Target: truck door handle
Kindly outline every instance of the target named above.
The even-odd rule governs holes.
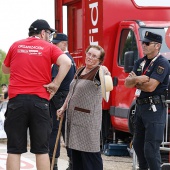
[[[113,77],[113,86],[117,86],[118,82],[118,78],[117,77]]]

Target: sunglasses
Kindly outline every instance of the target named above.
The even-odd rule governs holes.
[[[144,43],[147,47],[148,46],[151,44],[157,44],[159,43],[147,42],[142,41],[142,46]]]

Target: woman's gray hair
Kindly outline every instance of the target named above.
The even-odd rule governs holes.
[[[102,63],[104,60],[105,52],[103,48],[99,45],[89,45],[86,50],[85,52],[87,53],[88,52],[90,48],[94,48],[100,51],[100,57],[99,58]]]

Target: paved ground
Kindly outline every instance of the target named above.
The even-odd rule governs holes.
[[[132,170],[132,158],[127,156],[128,157],[124,157],[108,156],[102,155],[104,166],[104,170]],[[23,153],[21,160],[21,170],[36,170],[35,163],[35,159],[34,155],[29,152],[24,154]],[[6,150],[6,140],[4,140],[0,139],[0,170],[5,170],[6,158],[7,157]],[[61,151],[61,155],[59,161],[59,170],[64,170],[67,168],[68,164],[68,159],[66,155],[66,150],[62,143]],[[29,150],[29,147],[28,148]]]

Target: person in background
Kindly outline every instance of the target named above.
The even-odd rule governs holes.
[[[76,69],[75,63],[72,57],[67,50],[68,42],[68,36],[62,33],[56,33],[58,34],[54,34],[53,37],[52,43],[56,45],[58,47],[71,59],[72,63],[71,67],[69,71],[64,79],[61,84],[58,90],[55,94],[50,101],[50,111],[53,117],[53,125],[52,132],[50,138],[50,146],[49,144],[50,150],[49,155],[51,160],[52,160],[53,154],[54,149],[57,135],[59,126],[59,120],[57,120],[56,113],[56,112],[63,104],[68,94],[70,84],[73,79]],[[59,141],[58,145],[55,158],[54,166],[54,170],[58,170],[57,161],[57,160],[60,155],[60,143]],[[72,168],[71,153],[71,149],[70,149],[67,147],[66,146],[67,151],[67,155],[69,158],[69,166],[67,169],[67,170],[71,170]],[[55,78],[58,73],[58,67],[55,63],[52,67],[52,80]],[[61,129],[64,141],[65,141],[65,115],[62,124],[62,129]]]
[[[3,95],[3,101],[6,100],[4,101],[8,100],[8,85],[6,84],[2,84],[1,87]]]
[[[65,141],[67,147],[71,148],[72,152],[73,170],[103,170],[103,162],[101,157],[100,148],[100,135],[102,119],[102,91],[101,84],[99,76],[99,70],[101,66],[104,70],[104,74],[111,74],[106,67],[101,65],[104,59],[105,53],[104,49],[98,45],[91,45],[86,49],[85,66],[78,69],[73,80],[70,85],[69,93],[62,107],[57,111],[57,116],[61,117],[65,111],[67,112],[66,117],[66,128]]]
[[[6,117],[4,126],[7,137],[7,154],[8,152],[6,167],[7,170],[20,170],[20,162],[21,154],[27,152],[27,129],[29,129],[30,135],[30,152],[35,154],[36,158],[36,165],[38,170],[50,170],[49,149],[49,142],[52,125],[49,109],[49,99],[55,94],[64,78],[69,70],[71,65],[71,61],[66,54],[65,54],[57,47],[50,43],[51,34],[57,30],[52,29],[46,21],[42,19],[38,19],[31,24],[29,28],[29,37],[25,39],[15,42],[10,48],[2,65],[2,71],[6,74],[10,74],[9,87],[8,89],[9,99],[5,116]],[[57,75],[51,83],[51,65],[56,63],[60,67]]]
[[[169,75],[170,69],[168,60],[160,54],[160,52],[162,41],[162,36],[146,30],[144,39],[142,41],[143,52],[145,56],[137,61],[134,66],[133,70],[125,80],[125,86],[130,88],[137,87],[135,94],[137,98],[136,103],[135,122],[135,129],[134,133],[133,146],[138,158],[139,164],[139,170],[161,170],[161,166],[160,145],[162,142],[163,138],[166,119],[166,105],[165,103],[169,79]]]

